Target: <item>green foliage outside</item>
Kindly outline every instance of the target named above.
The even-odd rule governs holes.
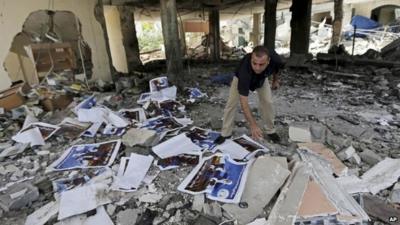
[[[139,37],[138,35],[139,48],[140,52],[145,52],[160,49],[163,44],[163,41],[162,32],[156,29],[153,23],[147,22],[143,22],[142,24],[142,28],[143,32]]]

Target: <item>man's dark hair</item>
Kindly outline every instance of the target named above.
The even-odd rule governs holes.
[[[253,50],[252,53],[253,53],[258,57],[264,57],[262,56],[267,55],[269,58],[269,52],[267,48],[263,46],[259,45],[260,46],[256,46]]]

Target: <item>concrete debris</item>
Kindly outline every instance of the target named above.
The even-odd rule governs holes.
[[[310,127],[307,125],[302,124],[298,124],[294,125],[292,123],[289,128],[289,139],[295,142],[312,142],[312,139]]]
[[[338,176],[343,176],[347,174],[348,173],[348,169],[336,156],[334,152],[320,143],[302,143],[298,144],[299,148],[308,150],[309,151],[321,157],[326,160],[330,164],[333,169],[334,173]]]
[[[31,184],[24,182],[26,183],[18,183],[9,187],[5,191],[5,192],[0,195],[0,206],[4,211],[17,210],[22,208],[23,207],[28,206],[38,199],[39,197],[39,192],[37,187],[31,185]]]
[[[321,186],[325,193],[327,197],[339,212],[336,216],[337,220],[346,223],[361,223],[366,222],[370,220],[368,216],[358,203],[337,183],[332,175],[332,169],[327,165],[326,160],[321,159],[316,155],[305,150],[299,150],[302,159],[309,165],[312,175],[315,179]]]
[[[362,161],[366,162],[367,163],[372,166],[382,161],[382,157],[380,156],[376,153],[371,150],[367,149],[364,149],[359,155]]]
[[[363,197],[364,207],[366,212],[372,217],[387,224],[400,224],[400,210],[395,206],[391,204],[387,203],[383,200],[375,196],[368,195],[364,195]]]
[[[389,197],[389,201],[393,203],[400,203],[400,183],[396,183],[393,188],[391,192]]]
[[[361,178],[365,183],[372,194],[375,194],[384,189],[393,185],[397,181],[400,176],[400,159],[385,158],[385,159],[377,164],[369,170],[362,175]]]
[[[267,220],[267,224],[272,225],[286,225],[292,224],[295,222],[298,211],[309,180],[309,173],[307,168],[304,164],[300,163],[296,163],[293,168],[290,176],[283,187],[281,192],[277,200],[277,202],[274,206]]]
[[[137,219],[140,212],[138,209],[125,209],[127,210],[120,211],[117,215],[117,224],[122,225],[127,225],[136,224]]]
[[[130,147],[137,145],[148,146],[152,146],[156,138],[157,138],[156,131],[144,129],[138,129],[132,128],[127,131],[125,135],[123,136],[122,141],[125,145],[132,146]]]

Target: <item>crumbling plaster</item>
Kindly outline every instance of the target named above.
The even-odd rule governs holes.
[[[78,17],[82,25],[82,31],[83,37],[92,49],[93,71],[93,75],[92,79],[101,79],[107,81],[111,81],[111,75],[109,67],[109,60],[107,55],[105,42],[102,29],[100,25],[95,18],[94,13],[94,8],[98,0],[64,0],[50,1],[50,5],[48,0],[22,0],[16,1],[4,0],[0,0],[0,30],[4,31],[0,37],[0,62],[3,63],[6,58],[13,40],[14,36],[22,30],[22,26],[26,19],[32,11],[49,9],[52,10],[63,10],[70,11]],[[7,88],[10,84],[10,80],[7,71],[4,70],[3,66],[0,66],[0,90]]]

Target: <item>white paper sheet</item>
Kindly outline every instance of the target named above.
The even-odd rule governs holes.
[[[114,112],[110,111],[108,115],[108,122],[114,126],[118,128],[122,128],[128,126],[129,124],[129,122],[121,116]]]
[[[121,159],[121,163],[115,182],[114,187],[120,189],[129,191],[130,190],[134,190],[138,188],[142,182],[146,175],[154,159],[151,155],[147,156],[132,153],[128,160],[127,158]]]
[[[114,225],[114,224],[104,208],[104,206],[101,206],[96,209],[96,214],[88,217],[88,216],[84,214],[65,219],[55,224],[56,225]]]
[[[26,144],[30,144],[30,146],[45,145],[45,142],[39,128],[36,127],[17,134],[11,138],[15,141],[17,142]]]
[[[265,152],[269,152],[269,149],[268,149],[262,145],[256,142],[246,135],[241,136],[232,140],[228,139],[222,144],[217,146],[216,148],[226,154],[228,154],[234,159],[248,159],[252,158],[255,154],[261,150],[261,151]]]
[[[99,123],[107,122],[108,111],[106,109],[97,107],[92,107],[94,108],[86,109],[79,109],[77,113],[78,115],[78,120],[82,122],[86,122]]]
[[[158,145],[153,147],[152,150],[155,154],[161,158],[166,158],[179,155],[185,153],[187,153],[200,152],[202,148],[195,144],[183,133],[168,140]]]
[[[46,224],[48,220],[50,220],[53,216],[55,217],[58,212],[59,206],[58,202],[54,201],[52,201],[43,206],[39,209],[35,211],[27,217],[26,222],[25,220],[25,225],[42,225]]]
[[[90,137],[94,137],[97,133],[102,124],[103,123],[93,123],[92,126],[87,129],[83,134],[83,136]]]
[[[24,123],[22,127],[22,129],[24,129],[30,125],[32,123],[39,122],[37,118],[30,114],[27,114],[26,118],[25,119]]]
[[[108,189],[108,185],[103,183],[94,183],[96,184],[85,185],[87,186],[78,187],[68,191],[62,192],[60,196],[60,206],[59,210],[58,219],[61,220],[72,216],[81,214],[97,208],[102,205],[110,203],[111,201],[106,193]]]
[[[175,100],[176,98],[177,90],[176,86],[172,86],[161,90],[162,91],[144,93],[142,94],[141,95],[137,101],[138,104],[143,104],[151,100],[159,102],[167,100]]]

